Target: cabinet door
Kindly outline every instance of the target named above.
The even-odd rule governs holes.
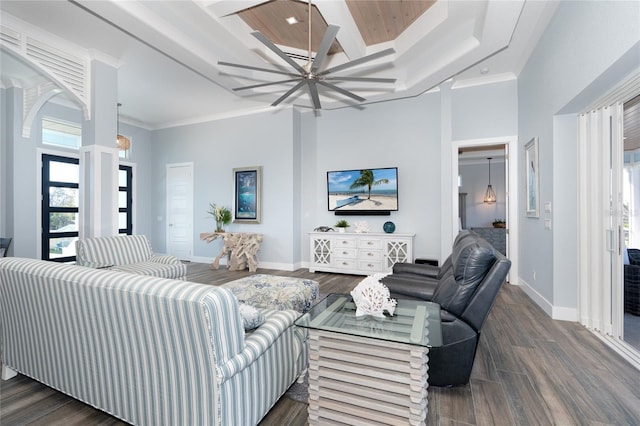
[[[410,245],[409,241],[405,240],[387,240],[385,244],[386,248],[386,269],[391,269],[395,263],[411,262],[411,258]]]
[[[312,260],[315,265],[322,266],[331,266],[331,254],[332,240],[329,238],[314,238],[313,243],[313,258]]]

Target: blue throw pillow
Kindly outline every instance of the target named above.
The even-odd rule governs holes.
[[[259,310],[253,306],[241,303],[239,305],[240,314],[242,318],[243,322],[244,329],[248,331],[257,328],[264,323],[265,319],[264,314]]]

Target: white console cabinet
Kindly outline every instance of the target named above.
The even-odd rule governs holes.
[[[320,271],[360,275],[370,275],[375,273],[390,272],[395,263],[404,262],[412,262],[413,254],[413,240],[414,234],[358,233],[314,232],[310,232],[310,272]]]

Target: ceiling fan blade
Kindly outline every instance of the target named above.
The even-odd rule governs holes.
[[[323,79],[326,81],[349,81],[364,82],[387,83],[395,83],[397,79],[388,78],[384,78],[362,77],[350,77],[346,76],[342,77],[337,76],[335,77],[327,77]]]
[[[218,64],[221,65],[234,67],[253,70],[278,74],[290,76],[299,76],[296,74],[281,71],[264,68],[251,66],[232,63],[221,61],[219,61]]]
[[[330,83],[325,82],[327,81],[322,81],[318,80],[317,83],[323,85],[340,93],[344,95],[360,102],[362,102],[366,100],[366,99],[354,94],[354,93],[350,92]]]
[[[317,88],[316,83],[315,81],[308,80],[308,85],[313,103],[314,109],[321,109],[321,105],[320,102]]]
[[[301,79],[301,81],[283,95],[271,104],[271,106],[276,106],[287,98],[306,83],[306,79]]]
[[[331,73],[349,68],[363,63],[375,59],[376,59],[396,52],[393,48],[389,48],[379,52],[356,59],[351,61],[328,69],[318,74],[318,76],[323,76]]]
[[[295,69],[302,74],[305,74],[306,72],[299,64],[294,61],[261,33],[256,31],[257,32],[250,33],[267,47],[275,53],[284,60]]]
[[[251,89],[273,85],[282,84],[301,80],[299,76],[298,78],[286,80],[264,83],[240,87],[231,89],[234,91],[246,90]]]
[[[323,63],[340,27],[333,25],[329,25],[324,35],[315,57],[312,64],[311,71],[315,73],[320,67],[322,63]]]

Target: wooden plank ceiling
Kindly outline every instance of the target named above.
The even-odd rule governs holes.
[[[349,10],[364,41],[367,46],[394,40],[429,8],[436,1],[418,0],[345,0]],[[278,45],[308,51],[309,46],[308,27],[308,2],[295,0],[273,0],[238,12],[238,14],[253,30],[258,31],[265,35],[269,40]],[[312,31],[311,50],[316,52],[328,25],[316,6],[312,2],[311,25]],[[343,51],[336,40],[328,54],[333,54]],[[291,25],[285,20],[290,17],[294,17],[299,23]]]

